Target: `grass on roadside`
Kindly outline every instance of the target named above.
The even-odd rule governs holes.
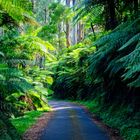
[[[24,116],[23,116],[16,118],[11,119],[12,124],[13,124],[19,133],[20,134],[22,135],[28,128],[36,122],[36,119],[42,115],[43,111],[28,111],[30,112],[25,112]]]
[[[119,131],[120,129],[121,137],[122,135],[125,140],[140,140],[140,112],[132,113],[132,109],[131,106],[123,106],[115,105],[115,104],[107,108],[104,107],[99,104],[98,100],[94,99],[96,100],[89,101],[91,100],[85,101],[76,101],[76,102],[81,104],[87,107],[89,111],[95,114],[101,118],[105,124],[106,124],[112,127],[113,128],[117,128]]]

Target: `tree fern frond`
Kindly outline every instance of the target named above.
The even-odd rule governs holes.
[[[12,18],[14,22],[13,23],[16,22],[18,25],[21,22],[29,22],[34,24],[37,25],[37,22],[30,16],[32,16],[31,7],[31,3],[27,0],[22,1],[24,0],[0,0],[0,6],[2,10],[0,11],[4,12],[1,14],[5,15],[6,14],[9,19]],[[12,23],[12,21],[9,20],[9,21],[8,25],[10,22]]]
[[[127,80],[134,79],[135,78],[136,79],[138,75],[138,74],[140,71],[140,64],[136,64],[136,65],[129,67],[130,68],[125,70],[127,71],[122,75],[123,80]],[[131,81],[132,81],[133,80],[131,80]]]
[[[119,60],[117,61],[123,62],[125,66],[128,65],[128,66],[132,66],[134,64],[138,64],[140,61],[140,54],[139,56],[140,52],[140,40],[139,42],[135,47],[134,51],[133,51],[127,55],[123,57]]]
[[[128,84],[128,86],[137,88],[140,87],[140,75],[136,80]]]
[[[122,56],[121,52],[119,55],[118,50],[121,46],[122,46],[134,36],[138,33],[139,33],[140,29],[139,22],[140,24],[140,18],[139,18],[134,21],[129,23],[128,25],[124,27],[123,25],[119,27],[119,30],[117,30],[114,32],[110,33],[104,37],[103,37],[95,42],[94,45],[98,46],[97,47],[97,52],[90,56],[89,62],[90,62],[89,70],[88,70],[90,75],[92,75],[96,76],[98,71],[100,74],[103,74],[102,70],[104,72],[110,62],[111,61],[116,58],[116,55],[120,57]]]
[[[127,42],[118,50],[120,51],[131,45],[132,45],[140,40],[140,33],[139,33],[134,36]]]

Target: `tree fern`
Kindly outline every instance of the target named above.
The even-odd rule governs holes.
[[[119,30],[117,30],[96,41],[96,42],[93,44],[97,46],[98,51],[91,56],[89,60],[91,63],[89,68],[89,72],[92,73],[94,74],[91,74],[95,76],[97,71],[99,72],[101,69],[105,71],[105,70],[110,62],[111,61],[116,58],[116,56],[121,58],[123,54],[119,54],[118,49],[122,46],[134,36],[139,32],[140,28],[139,24],[140,20],[140,19],[137,19],[133,22],[124,27],[122,24],[122,29],[120,25]],[[124,52],[127,53],[127,52],[128,51]],[[114,60],[113,63],[115,63]],[[103,74],[102,71],[101,73]],[[117,62],[117,59],[116,60]],[[98,69],[95,69],[96,68]]]
[[[140,33],[137,34],[131,38],[128,42],[123,45],[119,50],[122,50],[129,46],[134,44],[138,42],[140,38]]]
[[[126,70],[124,74],[123,75],[124,80],[132,79],[134,79],[130,81],[133,82],[128,85],[135,86],[134,82],[132,81],[137,81],[139,79],[140,65],[139,67],[140,57],[139,53],[140,51],[140,43],[136,44],[138,45],[134,45],[135,49],[127,55],[121,58],[119,61],[123,62],[124,67]],[[137,38],[135,41],[137,42]],[[137,86],[139,85],[137,84],[136,84]]]
[[[37,25],[37,24],[31,15],[32,15],[31,10],[31,3],[27,0],[22,1],[24,0],[0,0],[0,6],[2,10],[1,11],[2,16],[6,18],[5,15],[7,15],[7,18],[12,19],[8,21],[10,22],[8,23],[2,23],[5,24],[10,24],[11,21],[11,24],[16,24],[14,25],[18,24],[17,25],[21,22],[29,22]]]

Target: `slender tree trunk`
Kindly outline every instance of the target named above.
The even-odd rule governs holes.
[[[67,18],[66,25],[66,44],[67,48],[70,47],[71,43],[70,36],[70,23],[68,19]],[[70,6],[70,0],[66,0],[66,4],[69,8]]]
[[[61,31],[62,27],[61,26],[61,22],[58,26],[58,42],[59,50],[61,47]]]
[[[91,23],[91,28],[94,36],[94,40],[96,40],[96,36],[94,28],[93,23]]]
[[[80,32],[81,28],[80,25],[81,27],[80,22],[79,20],[78,24],[77,29],[77,42],[80,42],[81,38],[81,30]]]
[[[44,22],[46,25],[47,21],[47,7],[45,7],[44,12]]]
[[[77,25],[78,25],[77,28],[77,42],[80,42],[84,37],[84,27],[82,21],[79,21]]]
[[[67,48],[70,47],[70,26],[69,21],[66,21],[66,42]]]
[[[72,42],[74,46],[77,42],[76,37],[77,39],[77,33],[76,32],[77,28],[76,27],[78,26],[74,25],[73,27],[72,34],[72,41],[74,42]],[[74,12],[74,7],[76,3],[76,0],[74,0],[72,1],[73,5],[73,10]]]
[[[77,29],[77,25],[74,25],[73,29],[74,27],[73,32],[73,37],[74,35],[73,39],[74,41],[73,45],[77,43],[77,35],[76,31]],[[74,7],[76,4],[76,0],[73,0],[73,10],[74,12]]]
[[[79,21],[77,24],[77,44],[80,40],[79,35],[80,34],[79,31],[80,33],[79,28]]]
[[[35,12],[35,0],[31,0],[32,4],[32,10],[34,14]]]

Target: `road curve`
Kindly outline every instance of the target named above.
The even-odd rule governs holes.
[[[109,140],[109,138],[105,132],[97,126],[96,126],[88,114],[79,106],[68,102],[60,101],[50,101],[49,103],[52,107],[54,111],[54,114],[43,132],[41,137],[40,140]]]

